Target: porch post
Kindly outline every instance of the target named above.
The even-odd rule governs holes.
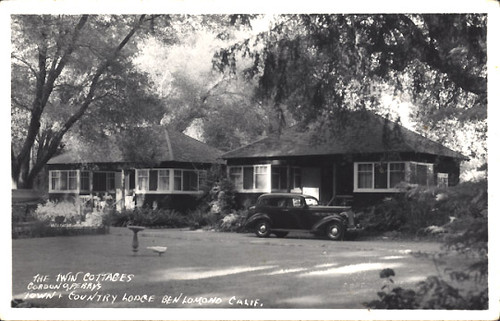
[[[290,165],[287,165],[286,170],[287,168],[287,174],[286,172],[287,178],[287,192],[290,193],[291,191],[291,180],[292,182],[291,175],[291,169]]]
[[[93,170],[89,170],[89,194],[91,202],[91,207],[93,213],[94,207],[93,190]]]
[[[125,172],[123,168],[122,167],[121,174],[121,199],[121,206],[120,211],[125,209],[126,204],[125,203],[125,183]]]
[[[333,185],[332,186],[332,199],[335,198],[336,194],[336,184],[337,174],[336,176],[337,169],[337,165],[335,161],[333,164],[333,170],[332,181]]]

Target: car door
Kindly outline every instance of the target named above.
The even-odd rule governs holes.
[[[292,229],[309,229],[309,220],[307,216],[307,211],[306,206],[302,197],[300,196],[295,196],[290,198],[287,204],[289,209],[290,219],[290,224]]]
[[[285,229],[292,229],[296,228],[294,222],[293,213],[292,209],[290,205],[292,200],[288,197],[281,197],[277,203],[277,210],[276,212],[277,224],[276,228]]]

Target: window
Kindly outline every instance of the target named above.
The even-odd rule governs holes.
[[[50,171],[50,191],[78,191],[78,170],[57,170],[55,171]]]
[[[255,189],[266,189],[268,185],[268,166],[255,166]]]
[[[272,190],[288,190],[288,188],[292,189],[301,187],[301,169],[297,167],[275,166],[271,166],[271,182]],[[288,175],[290,175],[290,186],[288,183]]]
[[[94,172],[92,182],[93,180],[93,190],[96,191],[104,192],[108,191],[113,191],[115,188],[115,173],[113,172]]]
[[[387,163],[375,163],[374,166],[374,184],[375,189],[384,189],[388,188],[388,180]]]
[[[60,171],[51,171],[51,190],[60,190]]]
[[[437,176],[437,186],[440,187],[448,187],[448,173],[438,173]]]
[[[410,169],[409,182],[412,184],[417,184],[423,186],[429,186],[434,185],[433,170],[433,164],[411,162],[409,165]]]
[[[287,171],[287,167],[272,166],[271,171],[271,175],[272,189],[275,190],[286,190],[288,187]]]
[[[358,164],[358,188],[372,188],[372,180],[373,164]]]
[[[242,167],[233,167],[229,168],[229,176],[230,180],[233,184],[237,190],[241,190],[243,186],[243,180],[242,171],[243,171]]]
[[[168,170],[163,169],[158,171],[158,189],[161,190],[170,190],[170,171]]]
[[[147,170],[137,170],[137,186],[138,190],[143,191],[144,191],[148,190],[149,184],[149,171]]]
[[[231,181],[235,186],[236,190],[241,191],[269,191],[270,187],[271,175],[270,165],[256,165],[252,166],[233,166],[229,167],[229,177]]]
[[[182,189],[182,171],[180,170],[174,170],[174,190],[179,191],[183,190]]]
[[[84,171],[80,172],[80,190],[87,191],[91,190],[90,189],[90,173],[87,171]]]
[[[390,178],[389,184],[389,188],[396,188],[398,184],[405,181],[405,164],[403,163],[390,163],[389,166],[389,180]]]
[[[292,168],[293,174],[293,188],[301,188],[301,169],[296,167],[294,168]]]
[[[293,198],[292,199],[292,207],[302,207],[302,203],[301,198],[295,197]]]
[[[428,186],[433,184],[433,164],[409,162],[368,162],[364,163],[355,163],[354,170],[355,181],[354,192],[396,192],[399,184],[404,181],[421,185]]]
[[[138,191],[143,192],[161,193],[184,192],[198,192],[203,184],[205,184],[206,178],[206,171],[200,171],[188,169],[136,169],[137,179]]]
[[[194,171],[183,171],[183,191],[197,191],[198,189],[198,173]]]

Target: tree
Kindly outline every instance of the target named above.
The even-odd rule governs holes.
[[[19,188],[30,188],[36,176],[47,162],[59,149],[64,136],[94,108],[103,113],[108,106],[117,102],[112,98],[123,98],[123,89],[131,86],[131,81],[124,87],[128,76],[134,75],[136,81],[141,77],[127,66],[130,46],[134,44],[133,39],[153,17],[139,16],[74,16],[20,15],[12,17],[12,92],[11,97],[12,133],[11,158],[12,166],[12,178]],[[97,118],[97,113],[89,116],[87,127],[91,119]]]
[[[314,123],[333,130],[342,129],[344,113],[358,109],[369,109],[386,116],[387,112],[382,103],[385,96],[406,100],[412,104],[411,117],[417,125],[415,129],[422,134],[439,140],[450,147],[460,150],[472,158],[480,154],[480,162],[485,162],[487,101],[486,40],[486,14],[440,14],[418,15],[414,14],[352,15],[339,14],[331,15],[281,15],[276,18],[270,29],[255,36],[221,49],[216,55],[216,68],[225,72],[238,69],[239,55],[251,58],[254,63],[243,71],[247,78],[258,83],[255,93],[255,100],[269,103],[280,117],[282,126],[295,121],[303,124]],[[475,139],[482,145],[471,151],[449,131],[458,128],[473,128]],[[393,120],[399,119],[397,114],[391,115]],[[456,140],[450,143],[450,137]]]
[[[255,64],[246,70],[248,77],[256,77],[259,81],[258,95],[263,98],[269,98],[278,106],[285,103],[296,113],[296,117],[307,119],[316,115],[318,111],[328,108],[359,107],[369,105],[375,84],[390,84],[397,90],[405,86],[413,88],[413,98],[417,98],[426,91],[427,96],[443,90],[451,92],[443,95],[440,107],[447,107],[465,98],[459,94],[470,94],[471,108],[481,109],[479,117],[484,117],[486,99],[486,15],[475,15],[444,14],[440,15],[288,15],[280,16],[270,31],[258,35],[254,41],[245,41],[223,49],[218,53],[220,70],[235,64],[235,53],[243,52],[253,58]],[[432,88],[425,86],[430,80],[434,80]],[[449,103],[444,106],[445,98]],[[312,106],[307,111],[306,105]],[[405,75],[407,80],[399,77]]]
[[[175,27],[181,41],[174,43],[166,42],[154,36],[144,39],[140,51],[136,57],[135,62],[139,69],[146,72],[155,85],[165,107],[165,116],[162,122],[179,131],[186,131],[196,130],[202,140],[212,146],[225,150],[236,148],[257,138],[267,131],[270,117],[267,106],[254,101],[252,96],[255,84],[244,81],[241,76],[244,61],[240,60],[242,67],[234,72],[219,73],[211,67],[213,56],[218,49],[246,36],[249,32],[247,26],[238,22],[247,23],[250,16],[223,16],[186,16],[183,23]],[[247,59],[246,64],[252,64]]]

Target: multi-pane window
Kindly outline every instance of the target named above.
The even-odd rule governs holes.
[[[60,190],[60,171],[51,171],[51,190]]]
[[[418,163],[411,162],[409,165],[410,169],[410,178],[409,182],[413,184],[417,184],[423,186],[427,186],[434,185],[434,181],[433,166],[432,164]]]
[[[78,191],[78,170],[58,170],[56,171],[50,171],[50,191]]]
[[[50,178],[49,189],[51,192],[62,191],[68,191],[79,192],[83,191],[87,192],[91,190],[91,181],[92,183],[92,190],[102,192],[114,192],[115,186],[115,172],[93,172],[91,177],[90,171],[70,170],[52,170],[49,172]]]
[[[438,173],[437,176],[437,186],[442,187],[447,187],[449,186],[448,179],[448,173]]]
[[[233,166],[229,168],[229,177],[232,182],[237,190],[249,190],[247,191],[258,190],[260,191],[264,190],[268,190],[270,186],[270,165],[255,165],[253,166]]]
[[[372,188],[373,174],[373,164],[358,164],[357,169],[358,176],[358,180],[357,184],[358,188]]]
[[[137,170],[137,186],[138,190],[143,191],[144,191],[148,190],[149,186],[149,171],[147,170]]]
[[[428,186],[433,184],[433,164],[409,162],[365,162],[361,163],[355,163],[354,169],[355,171],[355,191],[377,191],[392,190],[396,189],[401,182],[407,182],[421,185]]]
[[[93,190],[95,191],[106,192],[113,191],[115,188],[115,173],[113,172],[93,172]]]
[[[180,170],[174,170],[174,190],[179,191],[183,190],[182,189],[182,171]]]
[[[243,174],[242,176],[243,168],[241,167],[230,167],[229,170],[229,177],[231,181],[237,190],[238,190],[242,189],[243,185]]]
[[[389,188],[396,188],[398,184],[405,181],[405,164],[403,163],[390,163],[389,166],[390,175],[389,178],[390,179],[389,184]]]
[[[292,168],[293,176],[293,188],[300,188],[302,187],[301,180],[301,169],[296,167],[294,168]]]
[[[182,190],[185,191],[197,191],[198,189],[198,182],[199,184],[198,177],[198,173],[193,171],[183,171],[182,176],[183,183],[182,186],[183,186]]]
[[[268,185],[268,166],[255,166],[255,189],[266,189]]]
[[[161,190],[169,190],[170,188],[170,171],[165,169],[163,169],[158,171],[158,189]]]
[[[81,171],[80,174],[80,190],[87,191],[91,190],[90,189],[90,173],[87,171]]]
[[[292,189],[301,187],[301,169],[297,167],[275,166],[271,166],[271,182],[272,190],[287,190],[288,188]],[[290,187],[288,181],[288,177],[290,174]]]
[[[200,190],[200,186],[205,185],[206,175],[206,171],[202,171],[187,169],[137,169],[137,181],[138,191],[143,192],[155,192],[160,193],[176,191],[177,192],[196,192]]]

